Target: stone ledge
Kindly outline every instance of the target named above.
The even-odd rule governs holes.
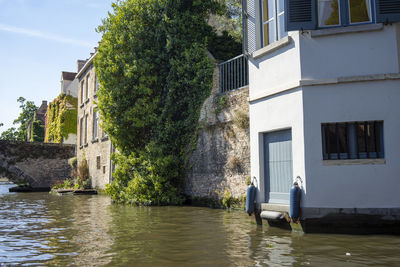
[[[268,54],[272,52],[288,45],[291,43],[292,39],[290,36],[287,36],[262,48],[252,53],[252,57],[255,59],[257,59]]]
[[[323,160],[323,165],[326,166],[333,166],[352,165],[382,165],[386,164],[386,160],[381,158],[377,158],[379,159],[353,159],[333,160]]]

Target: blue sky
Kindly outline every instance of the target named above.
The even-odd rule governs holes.
[[[96,28],[112,9],[111,4],[114,0],[0,0],[0,121],[5,125],[0,128],[1,132],[13,126],[12,122],[20,112],[17,101],[18,96],[22,96],[40,106],[42,100],[52,101],[60,92],[60,80],[62,71],[76,71],[76,59],[87,59],[102,36],[95,31]]]

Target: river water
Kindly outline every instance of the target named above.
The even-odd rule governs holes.
[[[114,205],[107,196],[56,196],[45,193],[8,193],[8,188],[12,185],[0,184],[0,266],[17,265],[33,266],[38,265],[115,266],[400,266],[400,236],[366,236],[305,234],[255,225],[254,220],[243,212],[230,212],[223,210],[193,207],[138,207]]]

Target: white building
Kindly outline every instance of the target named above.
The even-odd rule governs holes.
[[[251,171],[256,178],[259,191],[258,200],[264,210],[288,211],[289,193],[296,176],[300,176],[302,189],[301,218],[306,231],[313,231],[310,226],[325,224],[340,227],[340,223],[355,226],[393,226],[396,232],[400,232],[400,157],[400,143],[397,139],[400,132],[400,22],[400,1],[384,0],[286,0],[246,0],[244,8],[247,17],[245,38],[249,55]]]

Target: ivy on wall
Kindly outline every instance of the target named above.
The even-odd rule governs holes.
[[[113,11],[98,29],[104,35],[94,62],[100,85],[98,93],[98,106],[102,116],[102,127],[109,135],[113,144],[119,153],[112,157],[117,167],[113,174],[114,180],[105,190],[117,202],[151,205],[178,204],[183,203],[183,180],[187,166],[186,161],[192,143],[196,138],[196,130],[202,103],[210,93],[212,84],[213,65],[207,54],[207,46],[211,37],[215,34],[211,26],[207,24],[208,15],[221,9],[221,5],[216,0],[128,0],[116,2],[113,6]]]
[[[63,143],[63,138],[68,138],[69,134],[77,134],[77,105],[78,101],[75,97],[62,93],[48,105],[47,113],[46,117],[47,125],[45,137],[45,142],[59,143]]]
[[[41,121],[37,118],[37,114],[35,113],[34,113],[32,125],[31,130],[31,140],[28,141],[35,142],[43,142],[45,133],[44,132],[44,126]]]

